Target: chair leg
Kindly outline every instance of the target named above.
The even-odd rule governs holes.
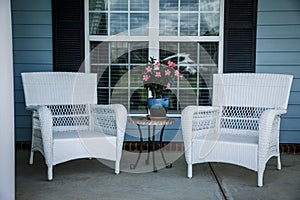
[[[188,164],[188,178],[192,178],[192,164]]]
[[[263,185],[263,171],[261,172],[262,171],[258,171],[258,187],[262,187]]]
[[[48,179],[50,182],[53,178],[53,166],[49,166],[51,167],[48,167]]]
[[[33,163],[34,153],[35,152],[31,150],[30,154],[29,163],[31,166]]]
[[[120,163],[121,162],[117,161],[115,163],[115,174],[119,174],[120,170]]]
[[[277,160],[277,170],[281,170],[281,162],[280,155],[278,155]]]

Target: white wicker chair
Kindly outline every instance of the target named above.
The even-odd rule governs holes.
[[[184,109],[182,113],[182,131],[185,149],[185,156],[188,167],[188,177],[192,178],[192,164],[208,162],[221,162],[239,165],[258,172],[258,186],[263,186],[263,175],[267,161],[274,156],[278,157],[277,168],[281,169],[279,142],[280,115],[286,113],[289,95],[292,82],[293,76],[289,75],[269,74],[241,73],[235,74],[215,74],[213,78],[213,95],[212,106],[189,106]]]
[[[120,161],[121,157],[127,118],[127,111],[125,107],[119,104],[109,105],[97,105],[97,75],[84,73],[52,72],[39,72],[35,73],[22,73],[22,78],[25,96],[26,106],[33,111],[32,130],[32,144],[29,164],[33,164],[34,151],[39,151],[44,155],[46,164],[48,168],[48,181],[53,179],[52,169],[54,165],[75,159],[84,158],[100,158],[115,161],[115,173],[118,174],[120,169]]]

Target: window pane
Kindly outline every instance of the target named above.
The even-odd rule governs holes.
[[[131,87],[135,88],[139,88],[139,87],[143,86],[142,75],[144,72],[147,65],[145,63],[144,65],[134,66],[131,68],[130,73],[130,81]]]
[[[200,0],[200,11],[219,11],[219,6],[220,0]]]
[[[148,61],[148,42],[131,42],[130,45],[130,63],[141,64],[143,65],[147,63]]]
[[[130,10],[133,11],[149,11],[149,0],[130,0]]]
[[[111,79],[110,77],[111,83],[111,87],[128,87],[128,66],[126,65],[112,65],[111,68]]]
[[[197,36],[198,34],[198,14],[181,14],[180,21],[180,35],[183,36]]]
[[[178,35],[178,15],[176,14],[165,14],[161,13],[159,19],[159,34],[162,36],[174,36]]]
[[[136,113],[142,113],[146,114],[148,111],[147,104],[148,94],[146,90],[142,87],[138,87],[140,88],[134,88],[130,90],[130,111]]]
[[[98,88],[97,93],[98,91],[98,104],[109,104],[109,91],[108,87],[107,89],[102,88]]]
[[[201,65],[200,66],[199,71],[201,75],[200,86],[201,87],[213,88],[212,87],[212,81],[213,83],[212,74],[219,72],[218,71],[218,43],[216,42],[202,42],[204,43],[200,43],[200,48],[199,61]]]
[[[159,9],[161,11],[177,11],[178,9],[178,0],[160,0]]]
[[[110,9],[113,11],[127,11],[128,9],[128,4],[127,0],[112,0],[108,1],[110,2]]]
[[[90,13],[89,19],[90,29],[90,35],[107,35],[107,14],[105,13]]]
[[[126,107],[128,107],[128,89],[112,88],[111,91],[111,103],[114,104],[119,103],[117,104],[122,104]]]
[[[191,105],[195,105],[197,104],[197,100],[196,96],[197,94],[194,89],[190,88],[191,89],[180,89],[179,92],[179,96],[178,94],[180,106],[181,110],[185,108],[186,106]]]
[[[128,63],[129,59],[128,58],[128,46],[127,42],[112,42],[111,45],[111,63]]]
[[[217,65],[218,63],[218,43],[216,42],[202,42],[204,43],[200,43],[200,55],[199,59],[201,64],[213,64]]]
[[[98,77],[98,87],[104,88],[108,88],[109,86],[109,72],[110,74],[109,66],[105,65],[94,65],[91,69],[91,73],[97,73]]]
[[[118,35],[116,34],[124,35],[128,35],[128,14],[118,13],[116,14],[111,14],[110,29],[110,35]]]
[[[109,62],[108,58],[109,58],[108,54],[109,50],[109,43],[107,42],[90,42],[90,49],[91,47],[90,56],[90,62],[92,65],[95,64],[108,64]]]
[[[133,66],[131,67],[130,76],[130,109],[132,112],[139,113],[146,113],[147,111],[147,102],[148,94],[146,90],[143,86],[143,83],[141,75],[144,71],[146,66],[146,64],[143,66],[139,65],[137,66]]]
[[[215,36],[219,35],[219,14],[215,13],[207,13],[205,14],[201,14],[200,17],[200,35],[203,36]]]
[[[184,0],[180,2],[180,10],[183,11],[198,11],[199,0]]]
[[[175,63],[176,64],[178,64],[178,58],[175,56],[173,55],[176,55],[178,51],[178,44],[175,42],[160,42],[159,47],[160,45],[160,58],[158,59],[162,60],[167,59]]]
[[[149,14],[147,13],[140,13],[136,14],[131,14],[130,17],[130,35],[139,36],[144,36],[148,35],[149,19]]]
[[[198,92],[198,97],[199,105],[211,105],[212,93],[212,92],[211,88],[202,88],[197,90]]]
[[[89,3],[89,10],[94,11],[103,11],[107,10],[107,3],[106,5],[105,0],[90,0]]]

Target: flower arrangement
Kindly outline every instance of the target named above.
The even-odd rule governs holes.
[[[171,88],[172,84],[178,76],[179,77],[183,78],[180,74],[178,68],[177,70],[174,62],[170,61],[157,61],[152,57],[150,57],[147,67],[146,67],[144,72],[142,75],[142,79],[144,83],[144,88],[151,91],[153,97],[156,98],[163,98],[164,92],[167,88]]]

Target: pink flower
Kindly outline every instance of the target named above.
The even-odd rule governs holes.
[[[175,63],[171,62],[173,61],[168,61],[168,66],[174,68],[175,67]]]
[[[179,75],[179,71],[177,70],[175,70],[174,74],[177,78]]]
[[[171,86],[171,83],[169,81],[166,86],[168,88],[172,87]]]
[[[150,67],[149,65],[146,69],[147,74],[148,73],[151,73],[152,71],[151,65]]]
[[[171,72],[168,68],[166,71],[165,69],[165,74],[166,76],[170,76]]]
[[[154,66],[159,67],[160,67],[161,63],[160,65],[160,62],[156,62],[154,65]]]
[[[160,72],[156,72],[155,77],[160,78],[161,77],[161,73]]]
[[[157,70],[159,70],[161,64],[159,63],[161,62],[156,62],[154,65],[154,69]]]
[[[148,81],[149,77],[147,74],[145,75],[143,75],[143,81]]]

